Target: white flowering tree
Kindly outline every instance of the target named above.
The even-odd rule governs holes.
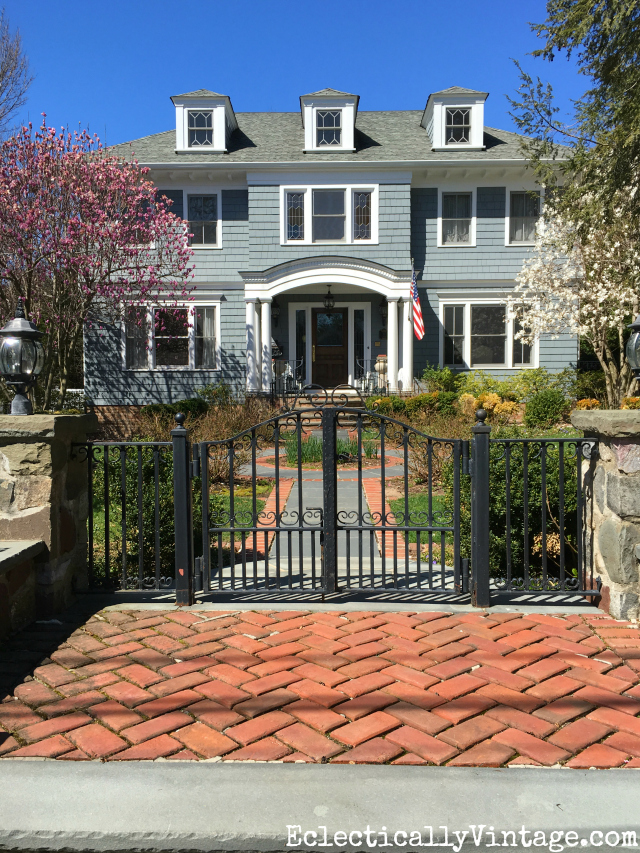
[[[519,318],[525,330],[517,335],[528,343],[542,335],[556,338],[569,331],[590,343],[605,374],[608,408],[619,408],[623,397],[634,393],[634,380],[625,357],[624,346],[628,333],[626,326],[638,312],[640,304],[640,245],[638,241],[638,224],[630,213],[628,203],[635,192],[620,193],[619,204],[613,206],[613,214],[598,213],[599,205],[590,198],[584,198],[584,207],[572,222],[564,211],[564,216],[550,208],[539,225],[535,246],[530,257],[525,260],[509,303],[510,312]]]

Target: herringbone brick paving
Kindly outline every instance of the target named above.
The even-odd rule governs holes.
[[[36,757],[63,760],[215,760],[475,766],[562,765],[571,768],[640,767],[640,631],[636,624],[619,622],[601,613],[556,615],[511,613],[242,611],[101,611],[76,630],[0,704],[0,757]]]

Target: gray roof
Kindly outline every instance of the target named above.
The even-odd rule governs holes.
[[[453,86],[446,89],[431,93],[431,96],[436,95],[456,95],[473,94],[488,95],[488,93],[457,86]]]
[[[200,97],[228,97],[228,96],[217,93],[207,89],[200,89],[194,91],[177,95],[171,97],[172,101],[175,98]]]
[[[524,159],[520,149],[521,136],[511,132],[485,127],[485,151],[469,150],[433,151],[429,137],[421,124],[422,111],[381,111],[377,112],[359,112],[356,126],[355,153],[333,151],[304,153],[304,131],[300,119],[300,113],[237,113],[238,128],[230,135],[228,153],[217,153],[199,149],[197,153],[175,153],[175,129],[153,135],[112,147],[111,153],[125,157],[135,156],[138,161],[145,164],[234,163],[238,164],[319,161],[334,162],[369,162],[466,160],[475,159],[482,161]]]
[[[356,97],[360,97],[353,94],[344,92],[330,88],[326,88],[315,92],[305,95],[300,96],[302,97],[321,96],[335,96]]]

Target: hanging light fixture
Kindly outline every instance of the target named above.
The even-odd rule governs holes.
[[[280,314],[280,308],[279,304],[274,297],[271,304],[271,316],[274,326],[277,327]]]
[[[388,305],[386,297],[383,297],[379,305],[379,312],[382,319],[383,324],[385,326],[388,315]]]
[[[330,284],[328,287],[328,291],[324,298],[324,305],[325,309],[329,312],[333,310],[335,304],[335,300],[333,295],[330,289]]]

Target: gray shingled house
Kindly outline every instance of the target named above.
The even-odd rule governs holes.
[[[114,149],[146,166],[159,191],[173,201],[172,211],[188,221],[196,266],[194,298],[183,309],[191,319],[168,337],[149,308],[144,339],[138,325],[88,330],[85,345],[85,391],[96,406],[138,405],[184,399],[206,384],[225,380],[237,394],[295,388],[312,383],[327,387],[350,383],[364,392],[410,390],[427,364],[449,365],[457,370],[484,369],[502,374],[540,365],[555,371],[577,361],[575,338],[541,339],[530,347],[519,342],[503,304],[534,238],[540,198],[519,146],[519,136],[484,125],[486,93],[455,87],[431,94],[423,111],[360,111],[358,96],[328,89],[300,97],[300,111],[288,113],[235,113],[229,97],[204,89],[174,97],[175,128]],[[425,329],[424,339],[417,341],[410,318],[412,265],[416,271]]]

